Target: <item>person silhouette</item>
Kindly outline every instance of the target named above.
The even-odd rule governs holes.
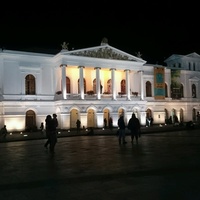
[[[45,121],[46,136],[47,140],[44,145],[45,148],[48,149],[48,145],[50,144],[50,133],[52,130],[51,126],[51,122],[52,118],[51,115],[47,115]]]
[[[44,130],[44,123],[42,121],[40,127],[41,134],[43,134]]]
[[[111,116],[109,119],[109,128],[112,132],[113,126],[113,120]]]
[[[134,113],[133,113],[131,118],[130,119],[128,123],[128,129],[130,130],[131,134],[131,142],[133,143],[134,138],[135,138],[137,143],[138,143],[138,139],[140,135],[140,123],[138,117],[137,119]]]
[[[108,119],[104,118],[104,127],[106,130],[107,126],[107,120]]]
[[[53,155],[55,147],[55,146],[57,142],[57,131],[58,123],[57,116],[54,112],[51,124],[52,131],[50,133],[50,151]]]
[[[3,136],[3,139],[6,139],[8,131],[7,130],[6,125],[4,125],[1,129],[1,131],[0,131]]]
[[[119,144],[121,144],[121,140],[123,141],[123,145],[124,144],[128,143],[125,141],[125,130],[126,126],[125,125],[124,118],[123,114],[121,114],[118,120],[119,133],[118,138],[119,136]]]
[[[78,118],[76,122],[77,129],[77,133],[79,133],[80,132],[81,122]]]

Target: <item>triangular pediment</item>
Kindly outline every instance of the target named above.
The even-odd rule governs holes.
[[[60,51],[65,55],[78,56],[94,58],[107,59],[117,60],[132,61],[146,63],[146,61],[138,57],[131,55],[113,47],[107,44],[103,45],[102,45],[94,47],[82,49],[69,51]]]
[[[193,53],[186,55],[186,57],[195,58],[196,58],[200,59],[200,55],[194,52],[195,53]]]
[[[200,59],[200,55],[194,52],[187,55],[183,55],[175,54],[172,55],[163,62],[167,62],[166,63],[172,60],[174,60],[184,58],[195,58]]]
[[[172,55],[163,61],[166,62],[167,64],[167,62],[172,60],[179,59],[184,56],[176,54],[175,54]]]

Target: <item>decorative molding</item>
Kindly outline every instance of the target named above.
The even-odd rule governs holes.
[[[74,52],[70,54],[73,55],[80,56],[91,57],[98,58],[111,59],[120,60],[137,61],[132,58],[128,57],[127,55],[123,55],[114,51],[113,50],[113,49],[107,47],[103,47],[96,50],[97,51],[93,50],[90,50],[78,52]]]

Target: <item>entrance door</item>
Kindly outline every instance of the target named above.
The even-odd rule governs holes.
[[[26,130],[31,131],[35,130],[37,128],[36,125],[36,116],[34,111],[30,110],[26,112]]]
[[[88,120],[87,125],[88,129],[90,127],[95,127],[95,113],[93,109],[89,109],[88,112]]]
[[[71,109],[70,116],[70,127],[72,128],[76,128],[76,122],[79,117],[79,114],[77,109],[73,109],[72,111]]]

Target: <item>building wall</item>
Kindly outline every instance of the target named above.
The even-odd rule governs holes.
[[[124,112],[126,124],[134,111],[142,124],[146,126],[146,115],[147,109],[149,109],[156,125],[165,124],[166,120],[166,116],[165,109],[168,113],[168,117],[175,113],[181,121],[182,118],[185,122],[193,120],[194,110],[196,114],[200,109],[200,89],[199,85],[200,75],[200,71],[185,70],[181,70],[181,82],[184,87],[184,97],[179,100],[172,100],[170,95],[171,75],[171,69],[163,66],[149,65],[139,64],[142,66],[138,66],[134,61],[131,66],[130,62],[120,61],[115,71],[115,78],[117,99],[112,99],[112,95],[101,95],[101,99],[97,99],[95,95],[91,96],[85,95],[85,99],[81,99],[78,93],[79,65],[71,63],[69,58],[65,71],[67,76],[70,80],[70,90],[73,95],[69,95],[67,99],[63,99],[62,94],[55,93],[62,90],[62,71],[59,63],[62,63],[62,57],[52,55],[34,54],[23,52],[10,52],[4,52],[0,54],[0,126],[6,124],[9,131],[22,131],[26,129],[27,111],[34,111],[36,118],[36,125],[39,129],[41,122],[45,122],[45,118],[49,114],[57,113],[59,122],[59,128],[64,129],[68,129],[75,128],[75,118],[81,119],[82,126],[86,127],[91,126],[98,128],[103,128],[104,111],[107,109],[108,113],[113,119],[113,124],[116,128],[119,113]],[[162,100],[156,100],[154,97],[154,67],[165,67],[165,82],[167,86],[168,97]],[[102,93],[107,92],[107,81],[112,78],[110,69],[114,66],[108,67],[111,61],[107,58],[104,66],[101,58],[99,62],[101,66],[100,73],[100,80],[103,87]],[[84,77],[86,81],[86,91],[93,90],[93,81],[96,77],[95,66],[88,65],[84,65]],[[121,91],[121,80],[126,79],[126,62],[129,70],[130,86],[131,99],[127,99],[127,96],[121,96],[117,94]],[[36,95],[25,95],[25,77],[29,74],[34,75],[36,82]],[[147,80],[151,83],[152,94],[151,98],[146,96],[146,84]],[[191,84],[195,84],[197,91],[197,98],[192,98],[191,93]],[[134,96],[131,92],[138,92],[138,97]],[[144,99],[141,99],[142,89],[144,92]],[[183,60],[182,65],[188,61]],[[95,65],[99,66],[97,60]],[[141,88],[141,81],[143,84],[143,88]],[[139,72],[143,70],[143,75]],[[194,62],[198,63],[199,59]],[[79,63],[81,62],[79,56]]]

